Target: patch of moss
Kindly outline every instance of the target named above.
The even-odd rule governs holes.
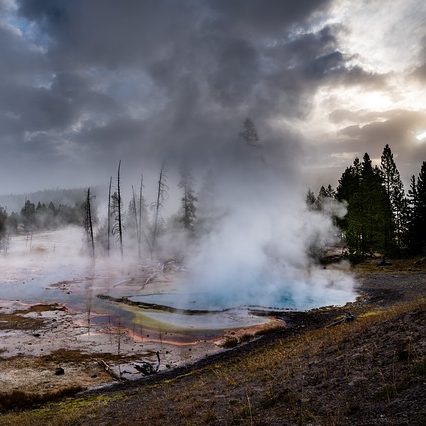
[[[170,384],[184,377],[192,376],[195,373],[193,372],[189,372],[181,375],[179,375],[171,379],[167,379],[162,381],[162,383],[166,384]]]
[[[51,362],[49,361],[58,362],[77,362],[88,361],[96,359],[100,359],[112,361],[122,361],[139,359],[141,357],[137,354],[124,356],[108,353],[100,353],[96,354],[83,352],[79,350],[59,349],[52,352],[39,358],[44,361]]]
[[[368,318],[377,316],[383,314],[383,310],[376,310],[374,311],[368,311],[361,314],[360,314],[358,318],[360,319],[364,318]]]
[[[54,304],[39,304],[33,305],[26,309],[14,311],[16,312],[13,313],[18,314],[37,313],[53,311],[65,311],[66,307],[57,303],[52,303]]]
[[[0,330],[35,330],[41,328],[45,325],[45,320],[38,318],[30,318],[22,316],[16,313],[7,314],[5,313],[0,313]]]

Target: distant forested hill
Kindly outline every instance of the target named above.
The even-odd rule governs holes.
[[[76,203],[81,204],[85,199],[87,188],[63,189],[55,189],[43,190],[25,194],[16,194],[0,195],[0,206],[5,207],[10,214],[12,211],[19,212],[24,205],[26,200],[29,200],[37,204],[38,202],[48,204],[52,201],[55,205],[64,204],[72,206]],[[92,192],[96,193],[98,188],[93,188]]]

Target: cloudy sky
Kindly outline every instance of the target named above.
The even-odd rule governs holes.
[[[354,157],[368,151],[373,159],[378,159],[385,144],[390,143],[404,180],[418,171],[422,160],[426,160],[426,139],[419,136],[426,131],[426,2],[419,0],[107,0],[0,0],[0,193],[26,192],[38,189],[98,184],[107,181],[120,158],[130,179],[142,170],[156,170],[163,159],[169,163],[189,163],[194,169],[217,168],[230,152],[245,117],[252,117],[275,162],[299,168],[302,178],[310,185],[337,183],[337,179]]]

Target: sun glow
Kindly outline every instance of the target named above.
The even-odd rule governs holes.
[[[422,132],[416,135],[416,139],[421,142],[425,140],[426,140],[426,131],[422,131]]]

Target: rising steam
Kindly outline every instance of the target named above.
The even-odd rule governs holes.
[[[188,281],[184,284],[189,292],[197,292],[204,303],[217,307],[225,307],[245,305],[259,305],[267,307],[284,307],[302,309],[318,306],[344,303],[354,298],[354,279],[340,268],[326,269],[316,264],[310,255],[310,248],[327,246],[336,241],[336,230],[332,223],[332,215],[341,216],[345,214],[344,207],[330,200],[328,207],[324,212],[309,211],[305,204],[303,188],[298,183],[298,173],[294,167],[280,165],[276,162],[264,160],[267,156],[266,146],[256,147],[240,144],[238,152],[231,160],[223,163],[215,187],[214,198],[219,219],[213,231],[203,238],[188,260],[190,272]]]

